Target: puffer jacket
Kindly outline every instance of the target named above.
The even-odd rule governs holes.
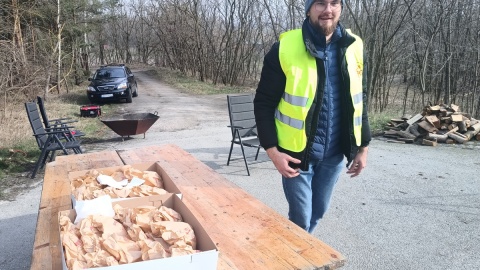
[[[254,103],[254,109],[258,135],[262,148],[267,149],[276,146],[278,150],[302,161],[300,165],[296,164],[291,164],[292,167],[298,167],[303,170],[307,170],[310,159],[311,148],[314,140],[323,98],[325,81],[325,73],[324,66],[320,59],[317,59],[318,84],[315,98],[307,116],[305,130],[307,137],[307,147],[301,152],[291,152],[278,146],[278,140],[276,130],[274,115],[276,109],[283,95],[285,88],[286,78],[280,65],[279,54],[279,42],[276,42],[265,56],[260,80],[256,92]],[[346,49],[356,40],[349,34],[341,24],[342,37],[338,42],[340,49],[340,53],[339,64],[341,68],[341,105],[343,109],[341,117],[341,145],[342,151],[347,159],[347,166],[352,162],[358,151],[353,131],[353,112],[354,110],[349,90],[349,77],[345,55]],[[363,101],[362,130],[361,147],[368,146],[371,140],[371,136],[368,119],[367,101],[368,95],[366,84],[367,74],[366,58],[364,56],[363,83]],[[306,27],[307,19],[302,26],[302,33],[306,49],[310,54],[314,55],[316,50],[310,34]]]

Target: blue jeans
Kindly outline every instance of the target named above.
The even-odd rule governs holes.
[[[284,192],[289,205],[289,211],[288,215],[290,220],[310,233],[312,233],[321,218],[323,217],[329,206],[334,187],[344,166],[343,159],[343,154],[339,154],[327,159],[309,164],[308,171],[301,171],[299,176],[292,178],[288,178],[282,177]]]

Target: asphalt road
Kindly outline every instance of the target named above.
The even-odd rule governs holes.
[[[381,139],[375,139],[371,143],[367,168],[356,179],[342,174],[334,194],[330,209],[315,232],[315,236],[342,253],[348,259],[343,270],[388,269],[480,269],[480,179],[478,174],[480,167],[480,143],[454,146],[441,145],[434,147],[388,143]],[[283,215],[287,216],[287,206],[282,190],[280,177],[264,152],[260,154],[258,161],[250,161],[251,177],[247,176],[242,160],[237,160],[226,166],[229,148],[230,131],[227,127],[228,117],[225,94],[205,97],[182,94],[141,72],[136,72],[139,82],[139,96],[130,104],[120,105],[124,112],[158,112],[160,119],[147,131],[145,140],[141,134],[122,141],[118,135],[110,132],[109,137],[99,143],[83,145],[87,152],[109,149],[119,150],[151,145],[176,144],[249,193]],[[0,201],[0,270],[29,269],[42,182],[38,182],[13,202]],[[240,158],[240,150],[238,146],[234,150],[234,156]],[[253,149],[247,152],[253,156]]]

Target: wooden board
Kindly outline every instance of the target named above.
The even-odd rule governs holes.
[[[118,152],[122,159],[127,164],[140,163],[146,161],[158,161],[162,167],[177,185],[183,194],[183,200],[207,230],[219,249],[219,269],[334,269],[344,265],[345,258],[338,252],[300,228],[211,169],[177,146],[173,145],[157,146]]]

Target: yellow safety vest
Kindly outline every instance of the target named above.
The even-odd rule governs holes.
[[[307,143],[307,137],[305,131],[305,121],[314,99],[318,83],[318,75],[317,71],[316,60],[306,49],[303,39],[301,29],[296,29],[284,33],[280,35],[279,59],[282,69],[286,76],[286,80],[285,91],[275,113],[275,119],[279,146],[284,149],[294,152],[300,152],[304,150]],[[353,120],[354,134],[357,146],[361,145],[361,136],[363,104],[362,78],[363,70],[363,43],[360,37],[352,34],[350,30],[346,31],[357,40],[346,49],[346,58],[350,80],[350,90],[354,111]]]

